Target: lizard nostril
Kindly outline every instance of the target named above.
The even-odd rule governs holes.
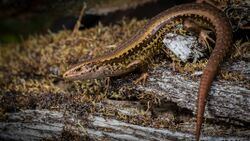
[[[68,75],[69,74],[65,73],[64,72],[63,77],[67,77]]]

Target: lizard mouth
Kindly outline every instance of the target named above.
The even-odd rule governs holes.
[[[72,79],[76,78],[76,75],[71,73],[71,71],[68,71],[64,73],[63,76],[64,79]]]

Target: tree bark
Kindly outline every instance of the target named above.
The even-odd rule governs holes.
[[[207,99],[205,114],[206,119],[207,118],[215,119],[219,118],[222,120],[226,121],[230,120],[234,122],[238,122],[241,124],[247,123],[248,125],[250,122],[250,63],[248,62],[241,61],[239,62],[230,63],[228,62],[222,66],[222,70],[233,71],[244,75],[246,80],[242,81],[231,81],[221,80],[215,79],[212,85],[211,90]],[[199,81],[192,80],[187,78],[186,74],[173,74],[171,70],[163,65],[158,68],[153,70],[150,74],[146,85],[135,86],[134,89],[144,93],[151,93],[155,95],[164,101],[170,101],[176,103],[179,107],[184,108],[191,110],[194,115],[196,112],[196,105],[198,89],[199,85]]]
[[[159,141],[166,140],[190,140],[195,139],[193,135],[188,133],[176,132],[164,129],[157,129],[149,127],[145,127],[137,125],[130,124],[117,120],[113,119],[109,119],[97,116],[90,115],[85,119],[79,119],[71,113],[54,111],[42,110],[28,110],[15,113],[9,113],[5,116],[8,122],[0,122],[0,139],[3,140],[44,140],[62,140],[62,136],[66,140],[83,140],[84,138],[88,140],[124,140],[135,141],[144,140],[148,141],[153,140]],[[201,139],[204,140],[249,140],[249,137],[220,137],[202,136]],[[83,126],[87,122],[89,126]]]

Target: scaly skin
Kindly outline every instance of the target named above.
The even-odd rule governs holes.
[[[213,7],[206,4],[185,4],[177,6],[164,11],[153,18],[134,36],[124,43],[119,46],[116,50],[104,55],[91,60],[88,60],[72,68],[66,72],[63,76],[64,78],[73,79],[90,79],[108,77],[117,76],[132,71],[137,68],[143,64],[147,64],[147,59],[149,59],[161,50],[160,46],[162,39],[166,32],[170,32],[176,23],[178,18],[191,18],[193,17],[202,19],[210,23],[215,30],[216,40],[215,47],[210,57],[201,77],[198,95],[197,113],[196,136],[196,140],[199,140],[201,127],[203,120],[205,106],[205,102],[213,80],[216,75],[219,66],[231,45],[232,37],[232,31],[231,26],[227,18],[224,13],[217,9]]]
[[[220,9],[219,6],[220,8],[220,6],[225,5],[226,5],[232,0],[196,0],[197,3],[201,3],[204,2],[214,6]],[[219,7],[217,7],[218,5]]]

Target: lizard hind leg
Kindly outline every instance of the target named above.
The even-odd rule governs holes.
[[[204,47],[208,48],[211,53],[212,50],[209,43],[211,42],[211,43],[215,44],[215,40],[210,37],[209,35],[212,31],[207,30],[203,29],[199,34],[199,40],[198,38],[199,42],[200,43],[201,43],[203,47]]]
[[[204,47],[208,48],[210,51],[211,52],[212,48],[211,50],[210,43],[211,43],[215,44],[215,40],[211,37],[210,38],[210,34],[213,32],[211,30],[207,29],[206,28],[201,26],[190,19],[185,19],[183,23],[184,28],[188,30],[188,31],[192,31],[196,33],[199,37],[198,38],[199,43]]]

